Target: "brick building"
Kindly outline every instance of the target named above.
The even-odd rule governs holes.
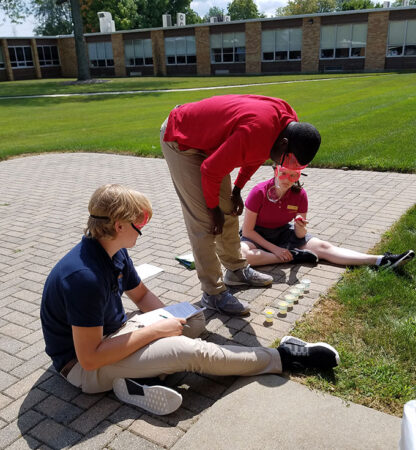
[[[232,74],[260,74],[374,71],[416,69],[416,7],[389,8],[273,18],[125,31],[109,33],[94,33],[85,35],[92,76],[96,77],[209,75]],[[57,37],[0,38],[0,81],[60,77],[77,77],[77,72],[74,40],[72,36],[55,36]]]

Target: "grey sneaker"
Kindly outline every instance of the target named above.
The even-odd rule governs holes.
[[[338,353],[333,347],[326,343],[321,342],[315,343],[309,343],[293,336],[284,336],[280,342],[278,349],[281,358],[283,371],[290,370],[294,371],[307,368],[328,369],[335,367],[340,363],[340,358]]]
[[[239,300],[231,294],[229,290],[228,290],[216,295],[208,295],[207,293],[203,293],[202,299],[201,301],[202,305],[209,309],[212,309],[224,314],[233,315],[239,316],[247,314],[250,310],[250,308],[246,302]]]
[[[233,271],[228,269],[226,270],[224,278],[224,284],[233,286],[238,285],[263,286],[267,286],[273,283],[273,277],[269,275],[259,272],[255,270],[248,265],[247,267]]]
[[[166,415],[171,413],[178,409],[182,403],[182,395],[168,387],[158,385],[150,386],[139,383],[133,379],[127,378],[118,378],[113,381],[113,390],[116,396],[122,401],[139,407],[156,415]]]

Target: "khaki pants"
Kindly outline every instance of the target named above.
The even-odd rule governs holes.
[[[176,142],[164,142],[163,138],[167,123],[167,119],[161,126],[160,142],[165,159],[168,165],[174,186],[181,203],[185,223],[192,248],[197,272],[203,291],[210,295],[214,295],[226,290],[223,280],[221,262],[226,269],[234,270],[245,267],[247,263],[241,254],[238,217],[229,215],[232,210],[231,194],[232,190],[230,174],[223,178],[220,191],[220,207],[225,214],[225,221],[222,234],[218,235],[211,234],[212,219],[206,205],[202,189],[200,168],[207,155],[199,150],[193,149],[180,151]]]
[[[222,346],[191,337],[198,335],[204,330],[205,319],[202,313],[188,320],[189,328],[184,328],[184,332],[189,336],[178,336],[159,339],[140,349],[128,357],[116,363],[91,371],[85,371],[78,362],[68,374],[67,379],[71,384],[82,389],[86,393],[97,393],[111,390],[114,378],[144,378],[160,376],[185,371],[224,376],[229,375],[243,375],[248,376],[269,373],[277,374],[282,372],[281,362],[279,353],[276,349],[260,347]],[[137,329],[137,323],[133,313],[125,326],[106,339]]]

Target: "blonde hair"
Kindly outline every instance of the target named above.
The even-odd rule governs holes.
[[[146,224],[152,218],[152,209],[151,204],[147,197],[139,192],[118,184],[108,184],[99,187],[93,194],[89,202],[88,208],[90,215],[84,233],[87,237],[98,239],[103,238],[114,238],[115,234],[115,221]]]

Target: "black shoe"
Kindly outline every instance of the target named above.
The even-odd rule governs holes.
[[[392,254],[388,252],[384,254],[384,255],[380,263],[377,267],[385,269],[393,269],[401,266],[412,260],[414,258],[415,254],[413,250],[409,250],[401,254]]]
[[[337,366],[340,362],[339,354],[333,347],[326,343],[319,342],[317,343],[309,343],[292,336],[283,337],[277,350],[278,350],[281,357],[283,371],[291,370],[292,371],[301,370],[306,368],[329,369]]]
[[[294,250],[289,250],[293,256],[293,260],[289,262],[296,264],[300,264],[305,263],[316,264],[319,260],[318,256],[313,252],[309,250],[305,250],[293,249]]]

